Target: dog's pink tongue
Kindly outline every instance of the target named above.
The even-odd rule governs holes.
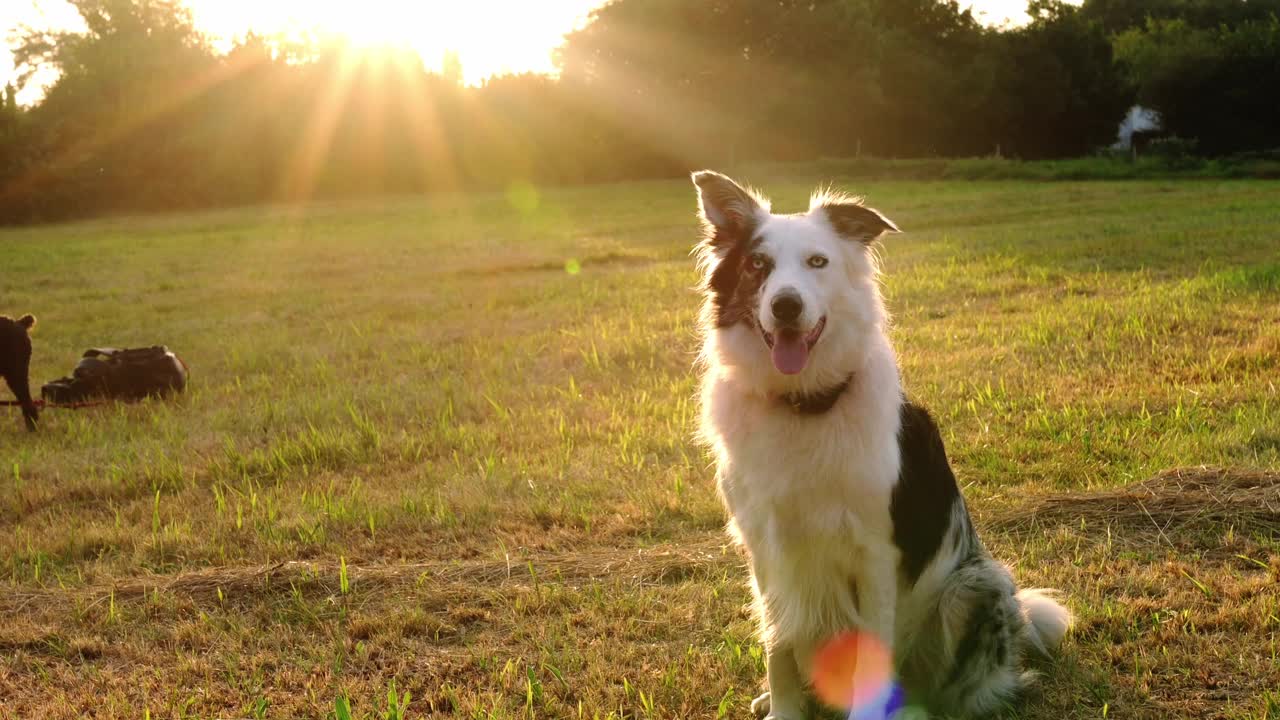
[[[800,333],[784,331],[778,333],[772,349],[772,362],[780,372],[790,375],[799,373],[806,367],[809,349],[804,337]]]

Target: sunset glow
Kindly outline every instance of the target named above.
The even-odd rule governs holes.
[[[580,26],[601,0],[471,0],[463,2],[436,0],[364,0],[360,2],[327,2],[323,0],[187,0],[198,28],[207,34],[215,45],[224,48],[248,32],[299,37],[306,34],[343,36],[357,46],[395,45],[415,49],[428,69],[440,70],[446,53],[455,53],[461,62],[464,82],[474,85],[495,74],[528,72],[553,73],[553,53],[565,34]],[[15,78],[7,43],[20,26],[42,29],[77,29],[83,24],[66,0],[7,0],[0,4],[0,36],[7,44],[0,52],[0,85]],[[1025,22],[1025,0],[977,0],[971,4],[981,21],[993,25]],[[40,75],[18,96],[25,105],[36,101],[53,77]]]
[[[252,0],[190,0],[197,26],[225,43],[251,29],[264,34],[313,32],[343,36],[357,46],[393,45],[413,48],[421,55],[427,68],[440,69],[445,53],[456,53],[461,60],[464,81],[474,85],[495,74],[527,72],[549,73],[553,71],[552,51],[560,44],[563,35],[582,22],[599,0],[542,0],[538,2],[510,2],[487,0],[463,2],[384,0],[365,0],[361,2],[317,2],[306,0],[277,0],[265,3]]]
[[[441,70],[445,54],[456,54],[461,63],[464,83],[476,84],[493,75],[525,72],[554,73],[553,53],[565,34],[579,26],[600,0],[540,0],[536,2],[513,2],[501,0],[472,0],[467,2],[371,0],[353,3],[310,0],[188,0],[197,27],[207,34],[216,47],[227,47],[248,32],[297,38],[306,35],[343,37],[358,47],[389,45],[411,48],[420,54],[427,69]],[[84,25],[66,0],[15,0],[0,3],[0,34],[7,42],[19,27],[28,26],[40,29],[78,29]],[[0,55],[0,85],[10,80],[14,73],[7,43]],[[27,104],[38,98],[43,88],[28,86],[19,98]],[[35,85],[47,84],[49,77],[37,77]]]

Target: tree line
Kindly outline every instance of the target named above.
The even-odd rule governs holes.
[[[36,105],[21,108],[11,86],[0,104],[0,222],[24,222],[129,210],[159,210],[335,196],[507,186],[514,182],[573,183],[675,175],[699,166],[843,156],[920,157],[1002,154],[1026,159],[1085,155],[1111,142],[1124,112],[1137,101],[1160,112],[1167,130],[1209,154],[1280,148],[1280,0],[1086,0],[1078,6],[1055,0],[1031,0],[1029,24],[1014,28],[987,28],[956,0],[614,0],[598,9],[558,49],[559,78],[527,74],[493,77],[478,87],[463,86],[457,60],[432,73],[409,48],[355,49],[332,37],[299,42],[250,34],[221,51],[199,32],[180,0],[70,0],[84,20],[84,31],[24,32],[12,47],[20,68],[52,67],[59,77]]]

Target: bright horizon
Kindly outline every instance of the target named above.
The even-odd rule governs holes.
[[[547,0],[516,2],[500,0],[471,0],[467,2],[409,2],[393,0],[365,0],[359,4],[302,0],[188,0],[197,28],[207,34],[217,46],[226,46],[251,31],[269,35],[299,35],[310,30],[345,37],[356,45],[394,44],[416,50],[427,68],[439,70],[446,53],[456,53],[460,59],[465,83],[475,85],[492,76],[508,73],[555,73],[552,55],[565,34],[580,26],[601,0]],[[48,29],[83,27],[77,14],[65,0],[9,0],[0,11],[0,38],[5,42],[0,54],[0,86],[17,79],[9,47],[10,37],[21,26]],[[1025,22],[1026,0],[973,0],[974,12],[988,25]],[[19,90],[19,102],[27,106],[37,101],[54,77],[44,74]]]

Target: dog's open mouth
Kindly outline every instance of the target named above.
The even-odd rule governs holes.
[[[770,348],[773,363],[780,372],[791,375],[800,373],[806,367],[809,353],[820,337],[825,328],[826,316],[823,316],[813,328],[806,334],[795,328],[778,328],[776,335],[765,330],[761,324],[760,329],[766,345]]]

